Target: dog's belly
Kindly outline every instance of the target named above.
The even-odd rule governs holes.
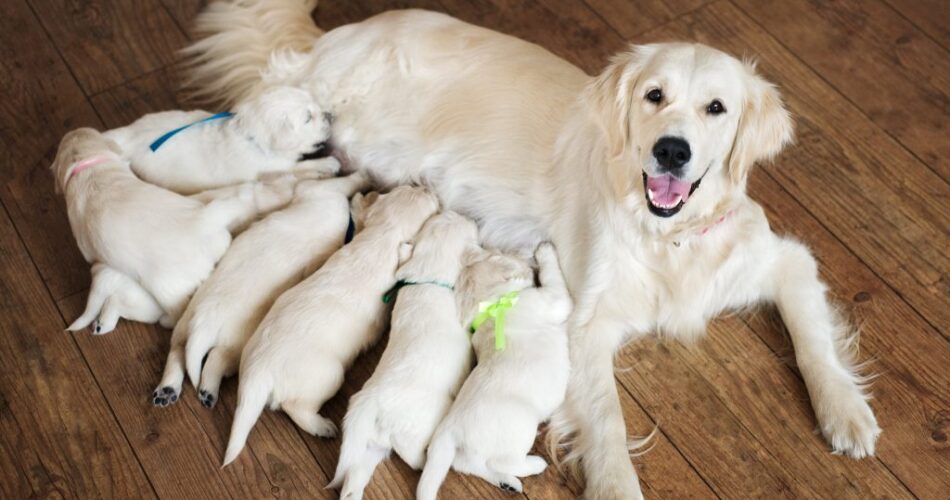
[[[476,219],[482,228],[482,239],[491,246],[524,247],[535,244],[549,233],[543,223],[544,213],[555,201],[546,197],[555,142],[571,107],[589,78],[580,70],[538,46],[438,14],[421,11],[391,12],[326,34],[317,44],[312,86],[316,89],[328,89],[336,118],[333,129],[333,145],[342,152],[351,169],[365,169],[385,185],[424,183],[434,189],[446,206]]]

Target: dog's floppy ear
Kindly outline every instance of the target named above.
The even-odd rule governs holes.
[[[609,167],[608,175],[612,184],[622,191],[626,190],[629,184],[629,173],[625,165],[614,165],[627,149],[630,138],[630,112],[634,97],[632,93],[646,60],[656,51],[656,45],[636,45],[628,51],[615,55],[608,66],[586,89],[588,108],[593,120],[600,128],[606,140]]]
[[[783,103],[780,95],[775,86],[756,74],[754,63],[747,62],[743,64],[747,73],[747,93],[734,144],[729,158],[728,167],[731,180],[737,185],[744,185],[753,163],[770,159],[780,152],[793,138],[793,122]]]

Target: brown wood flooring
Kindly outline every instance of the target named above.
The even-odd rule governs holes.
[[[873,405],[883,430],[876,457],[859,461],[833,455],[820,436],[784,330],[769,310],[712,321],[707,338],[690,347],[651,339],[626,348],[618,358],[617,378],[630,435],[646,435],[657,425],[653,449],[634,459],[649,498],[950,498],[950,186],[948,121],[950,80],[950,5],[940,0],[643,0],[490,0],[326,1],[315,11],[316,22],[326,30],[392,8],[415,6],[433,9],[536,42],[594,74],[628,41],[694,40],[758,59],[762,73],[780,86],[797,121],[797,142],[773,164],[757,170],[750,181],[750,193],[766,207],[775,228],[807,242],[814,250],[834,297],[862,328],[862,354],[876,374]],[[189,498],[336,497],[323,488],[334,469],[339,440],[325,441],[300,433],[283,414],[267,412],[250,437],[249,450],[231,468],[218,468],[235,403],[235,380],[225,383],[221,403],[211,412],[200,406],[187,386],[182,402],[166,410],[153,409],[147,397],[159,377],[169,340],[168,331],[125,321],[109,336],[63,333],[64,325],[83,308],[89,272],[70,234],[62,200],[54,194],[48,167],[62,133],[78,126],[115,127],[151,111],[188,106],[177,92],[176,51],[188,42],[187,27],[204,2],[197,0],[3,0],[0,4],[0,446],[0,498]],[[372,499],[411,498],[417,475],[396,459],[379,467],[366,496]],[[577,483],[550,469],[542,476],[524,481],[528,499],[571,498],[579,494]],[[328,416],[339,422],[347,399],[370,374],[379,347],[354,367],[343,391],[329,405]],[[451,474],[444,498],[508,498],[493,486]]]

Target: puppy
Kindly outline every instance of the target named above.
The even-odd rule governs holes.
[[[385,327],[388,308],[380,298],[392,286],[397,265],[408,257],[411,246],[406,242],[415,236],[422,225],[438,208],[438,199],[423,188],[400,187],[384,195],[368,208],[364,219],[365,227],[350,243],[339,250],[317,272],[279,297],[247,344],[242,354],[238,401],[224,462],[225,466],[235,459],[243,447],[250,431],[265,405],[284,410],[296,424],[311,434],[327,437],[336,435],[336,425],[317,413],[323,403],[335,394],[343,382],[344,371],[361,351],[376,341]]]
[[[277,297],[320,267],[343,244],[351,219],[348,198],[366,186],[367,180],[363,174],[355,174],[348,177],[319,181],[303,181],[297,185],[295,198],[287,208],[271,214],[237,237],[210,277],[199,287],[173,332],[170,350],[162,379],[152,396],[153,404],[163,407],[175,402],[179,397],[186,367],[189,378],[198,391],[202,404],[210,408],[216,402],[221,379],[237,371],[243,347]]]
[[[536,250],[540,287],[528,289],[518,293],[516,304],[506,313],[503,344],[497,337],[497,320],[484,322],[476,332],[472,341],[479,363],[462,387],[448,414],[438,427],[429,446],[426,464],[417,489],[417,498],[422,500],[434,499],[451,465],[459,472],[476,475],[508,491],[522,492],[519,476],[540,474],[547,466],[543,457],[528,455],[535,440],[539,423],[547,419],[564,400],[569,373],[567,338],[567,321],[572,309],[572,302],[559,267],[557,256],[552,245],[545,243]]]
[[[415,240],[412,256],[396,273],[397,284],[389,295],[395,302],[387,346],[372,376],[351,400],[344,423],[344,431],[339,463],[331,487],[342,485],[341,498],[359,499],[377,464],[393,450],[414,469],[421,469],[425,459],[425,449],[434,430],[449,408],[456,392],[471,368],[471,346],[468,333],[463,327],[457,310],[454,288],[465,261],[482,253],[477,241],[478,235],[475,223],[454,212],[447,211],[428,219]]]
[[[115,328],[120,318],[147,323],[159,322],[165,327],[170,327],[170,319],[151,295],[135,281],[124,274],[98,262],[91,267],[92,281],[85,310],[66,330],[74,332],[85,328],[94,322],[93,332],[97,335],[109,333]]]
[[[146,115],[128,126],[107,131],[105,135],[120,145],[123,157],[131,162],[133,171],[144,180],[182,194],[190,194],[209,189],[258,179],[261,174],[307,169],[329,177],[339,171],[339,162],[333,158],[301,160],[302,156],[324,148],[329,137],[330,115],[322,111],[308,92],[294,87],[280,86],[268,89],[236,107],[233,116],[221,116],[202,111],[170,111]]]
[[[71,228],[86,262],[103,264],[136,282],[151,295],[167,316],[165,324],[173,324],[181,315],[191,294],[210,273],[231,242],[230,225],[254,212],[253,197],[239,196],[218,199],[206,205],[142,181],[131,171],[128,161],[121,159],[118,144],[92,129],[82,128],[65,134],[51,168],[57,181],[58,190],[64,193]]]

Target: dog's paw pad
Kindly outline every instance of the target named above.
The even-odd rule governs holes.
[[[503,482],[499,484],[499,487],[503,490],[510,493],[520,493],[518,492],[520,491],[513,486]]]
[[[102,332],[102,326],[97,319],[94,323],[94,327],[93,330],[95,334],[101,334]]]
[[[199,399],[202,405],[209,409],[214,407],[216,400],[216,396],[215,394],[205,390],[199,390]]]
[[[175,389],[169,386],[165,386],[155,390],[152,394],[152,405],[159,407],[166,407],[176,402],[179,396]]]

